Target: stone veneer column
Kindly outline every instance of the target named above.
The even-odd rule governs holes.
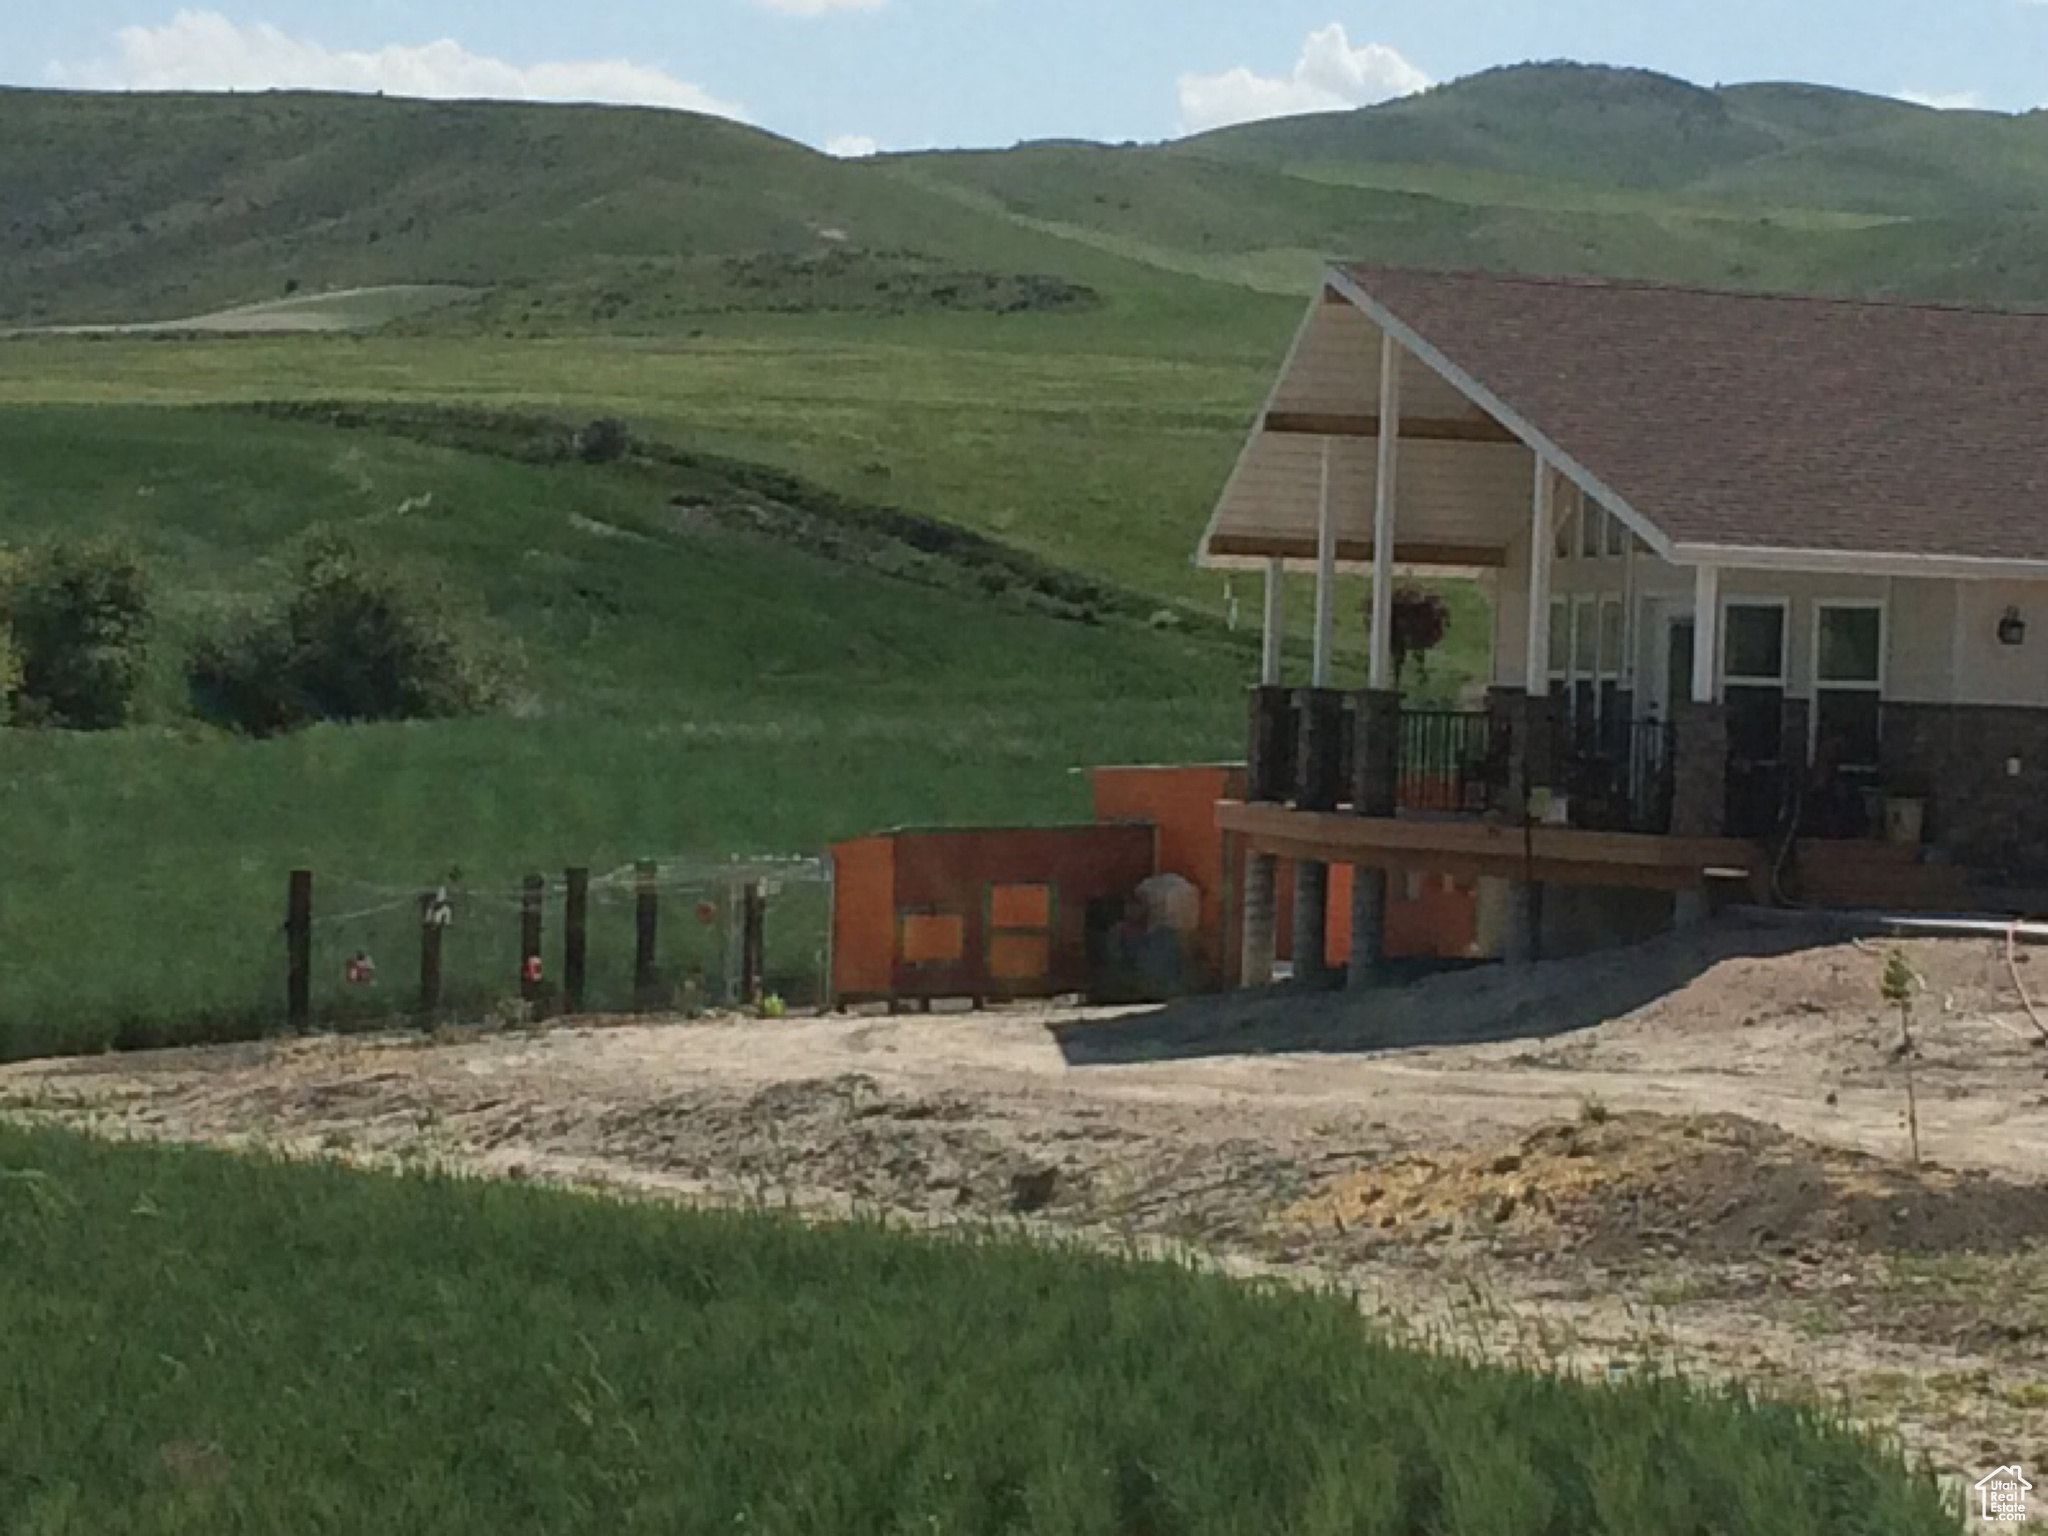
[[[1728,792],[1728,736],[1725,706],[1720,703],[1700,703],[1682,699],[1672,706],[1674,772],[1671,836],[1694,838],[1715,838],[1725,834]]]
[[[1251,802],[1276,803],[1284,801],[1293,787],[1294,737],[1292,692],[1284,687],[1256,687],[1250,691],[1246,795]],[[1249,988],[1272,985],[1277,953],[1278,857],[1253,851],[1247,854],[1245,865],[1239,983]]]
[[[1302,689],[1295,696],[1299,725],[1295,805],[1303,811],[1334,812],[1342,799],[1341,766],[1343,751],[1344,694],[1336,689]],[[1297,860],[1296,867],[1293,939],[1293,961],[1296,982],[1311,987],[1326,987],[1332,979],[1328,956],[1329,865],[1321,861]]]
[[[1355,729],[1353,802],[1357,815],[1389,819],[1398,813],[1401,695],[1395,691],[1367,690],[1360,696]],[[1379,979],[1385,963],[1389,879],[1386,869],[1355,867],[1351,908],[1351,949],[1347,980],[1353,989],[1369,986]]]
[[[1495,688],[1489,696],[1489,709],[1511,732],[1508,777],[1501,811],[1508,824],[1520,826],[1532,815],[1535,792],[1556,786],[1556,701],[1547,694],[1533,697],[1520,688]],[[1514,879],[1508,882],[1506,926],[1503,937],[1503,958],[1511,964],[1531,964],[1540,958],[1543,903],[1542,883]]]

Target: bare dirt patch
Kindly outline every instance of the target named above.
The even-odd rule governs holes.
[[[1391,1323],[1482,1356],[1599,1371],[1660,1364],[1760,1381],[1770,1390],[1842,1404],[1972,1479],[2003,1461],[2048,1460],[2048,1059],[1992,941],[1920,941],[1904,946],[1923,977],[1917,1071],[1928,1168],[1908,1167],[1898,1030],[1877,996],[1882,950],[1735,926],[1581,963],[1466,974],[1366,998],[1220,998],[1155,1012],[717,1021],[305,1042],[35,1065],[0,1071],[0,1111],[151,1138],[216,1142],[383,1162],[425,1159],[496,1175],[624,1187],[673,1198],[781,1202],[821,1212],[874,1208],[921,1222],[1016,1220],[1097,1242],[1190,1245],[1227,1266],[1351,1285]]]

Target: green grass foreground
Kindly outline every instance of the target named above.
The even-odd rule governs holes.
[[[111,1147],[63,1134],[0,1129],[0,1317],[0,1526],[13,1536],[384,1533],[950,1533],[1143,1536],[1678,1536],[1727,1531],[1767,1536],[1929,1536],[1955,1528],[1932,1481],[1807,1412],[1698,1392],[1668,1381],[1592,1386],[1447,1362],[1382,1343],[1347,1301],[994,1239],[954,1243],[749,1214],[698,1214],[434,1176],[386,1177],[200,1152]]]

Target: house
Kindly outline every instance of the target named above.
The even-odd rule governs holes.
[[[2048,886],[2048,441],[2038,410],[2048,386],[2048,316],[1917,304],[1746,295],[1664,287],[1344,266],[1329,270],[1200,543],[1201,564],[1265,572],[1267,647],[1252,710],[1246,797],[1219,807],[1219,823],[1244,852],[1244,980],[1271,974],[1279,862],[1295,864],[1294,953],[1302,970],[1324,970],[1331,866],[1351,866],[1351,970],[1369,978],[1382,948],[1388,876],[1423,870],[1479,879],[1506,955],[1529,956],[1564,915],[1584,927],[1642,911],[1647,895],[1683,920],[1723,885],[1816,904],[1957,909],[2025,905],[2025,887]],[[1410,573],[1474,578],[1492,600],[1490,690],[1465,710],[1420,710],[1397,691],[1389,603],[1374,603],[1363,690],[1338,687],[1336,630],[1343,573],[1367,573],[1381,593]],[[1282,675],[1287,578],[1313,572],[1316,635],[1307,687]]]
[[[1980,1515],[1985,1522],[2023,1522],[2027,1519],[2026,1496],[2034,1486],[2026,1480],[2019,1464],[1999,1468],[1973,1486],[1980,1496]]]

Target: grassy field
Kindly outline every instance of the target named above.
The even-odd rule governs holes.
[[[164,586],[163,625],[141,726],[108,736],[0,734],[0,927],[11,962],[0,974],[0,1055],[243,1033],[277,1016],[283,879],[301,864],[334,881],[325,912],[364,904],[357,887],[417,889],[459,866],[468,882],[509,892],[521,874],[656,856],[816,853],[827,840],[899,824],[1040,821],[1086,816],[1085,786],[1069,770],[1098,761],[1218,758],[1237,748],[1250,643],[1201,618],[1165,631],[1152,626],[1153,599],[1082,583],[1018,558],[1008,565],[929,555],[887,541],[811,547],[855,510],[797,482],[745,480],[743,467],[642,461],[607,468],[538,464],[361,429],[233,412],[63,407],[0,412],[0,513],[14,538],[109,531],[137,543]],[[341,529],[393,566],[443,577],[474,597],[514,659],[514,693],[503,712],[473,721],[317,730],[277,742],[244,743],[189,720],[178,667],[193,640],[281,583],[297,533],[315,522]],[[720,520],[766,504],[779,535]],[[322,953],[323,990],[344,958]]]
[[[1955,1528],[1932,1484],[1805,1412],[1697,1394],[1666,1380],[1597,1387],[1450,1364],[1379,1343],[1345,1299],[1254,1289],[1171,1266],[1121,1263],[996,1240],[937,1242],[754,1215],[693,1214],[422,1175],[398,1179],[197,1152],[109,1148],[62,1135],[0,1129],[0,1220],[10,1243],[0,1287],[0,1526],[24,1536],[393,1532],[768,1532],[789,1536],[908,1532],[1336,1536],[1685,1536],[1715,1528],[1803,1536],[1929,1536]]]

